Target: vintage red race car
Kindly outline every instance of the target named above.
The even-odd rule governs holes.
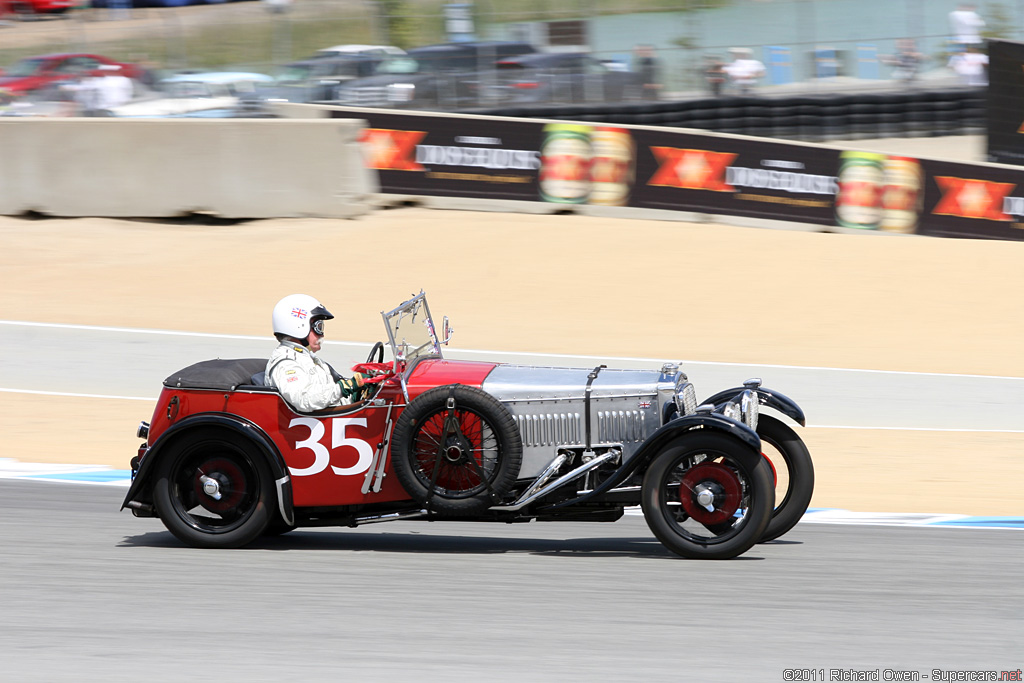
[[[698,406],[693,386],[674,363],[655,370],[556,368],[444,359],[440,348],[451,337],[446,317],[439,339],[423,293],[383,315],[391,353],[386,363],[384,343],[375,344],[366,362],[353,369],[371,375],[362,399],[353,404],[311,413],[295,412],[275,389],[263,385],[266,359],[209,360],[185,368],[167,378],[150,422],[141,423],[138,434],[146,440],[131,463],[133,480],[123,504],[139,517],[158,517],[180,541],[202,548],[242,547],[261,536],[309,526],[350,526],[399,519],[517,522],[536,520],[616,521],[627,507],[639,505],[654,535],[671,551],[688,558],[728,559],[789,530],[806,510],[813,486],[813,472],[806,446],[782,420],[759,414],[765,405],[803,425],[803,412],[789,398],[761,387],[759,379],[719,393]]]
[[[75,6],[75,0],[0,0],[0,17],[13,16],[25,18],[35,15],[57,15],[65,13]]]

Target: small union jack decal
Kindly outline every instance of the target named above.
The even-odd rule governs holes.
[[[304,309],[296,307],[297,308],[293,308],[291,315],[299,319],[304,319],[308,316],[308,312]]]
[[[649,400],[642,399],[638,401],[638,408],[642,409],[646,409],[652,407],[652,402]]]

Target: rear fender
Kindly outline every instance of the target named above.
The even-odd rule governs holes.
[[[774,409],[789,417],[802,426],[806,426],[804,412],[793,400],[778,392],[760,386],[756,390],[760,404]],[[747,387],[737,387],[719,392],[702,402],[701,405],[707,404],[722,405],[744,391]]]
[[[688,434],[703,430],[711,430],[728,435],[736,441],[738,447],[747,449],[760,459],[761,455],[761,442],[759,436],[742,423],[719,414],[702,412],[695,414],[676,418],[662,426],[643,442],[631,459],[625,463],[612,475],[593,490],[582,496],[543,509],[555,509],[581,503],[600,495],[618,486],[639,471],[644,471],[657,455],[675,442],[684,439]]]
[[[169,427],[148,450],[139,463],[139,469],[134,477],[121,508],[147,506],[152,503],[152,486],[156,464],[164,455],[169,444],[173,444],[177,437],[191,429],[214,426],[232,431],[253,443],[262,453],[275,481],[279,510],[283,519],[290,525],[294,523],[292,488],[288,469],[279,451],[266,434],[252,422],[238,416],[215,413],[205,413],[190,417]]]

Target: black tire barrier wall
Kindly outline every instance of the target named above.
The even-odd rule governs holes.
[[[499,116],[687,128],[725,133],[816,142],[829,140],[898,137],[933,137],[984,133],[986,124],[986,88],[951,88],[939,90],[908,90],[895,92],[807,95],[780,98],[770,97],[725,97],[648,103],[521,107],[497,109],[477,109],[465,113]]]

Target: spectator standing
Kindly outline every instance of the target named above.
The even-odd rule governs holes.
[[[65,91],[70,92],[76,104],[80,115],[90,117],[104,115],[105,85],[103,76],[83,76],[75,82],[65,82],[59,87]]]
[[[128,103],[133,98],[134,88],[131,80],[122,74],[119,67],[112,65],[100,65],[105,74],[99,79],[99,89],[100,97],[99,108],[108,112],[115,108]]]
[[[712,96],[717,97],[721,95],[722,91],[727,75],[724,68],[724,63],[715,55],[707,55],[704,60],[704,77],[710,92]]]
[[[758,79],[764,76],[766,70],[764,64],[753,57],[753,51],[749,48],[733,48],[729,51],[733,56],[733,61],[723,68],[730,79],[736,86],[740,94],[747,94],[757,83]]]
[[[897,41],[895,55],[883,57],[882,62],[893,67],[892,75],[895,80],[905,84],[914,83],[924,56],[917,50],[915,40],[907,38]]]
[[[653,49],[650,45],[638,45],[634,50],[634,70],[639,76],[641,91],[641,99],[659,100],[659,92],[662,87],[659,78],[659,65]]]
[[[967,46],[964,51],[954,55],[950,60],[949,65],[958,75],[963,84],[973,87],[983,87],[988,85],[988,77],[987,72],[989,60],[987,54],[983,53],[977,45]]]
[[[986,26],[985,21],[977,14],[974,3],[962,3],[953,11],[949,15],[949,21],[953,42],[958,44],[962,48],[972,45],[978,45],[982,43],[981,31]]]

